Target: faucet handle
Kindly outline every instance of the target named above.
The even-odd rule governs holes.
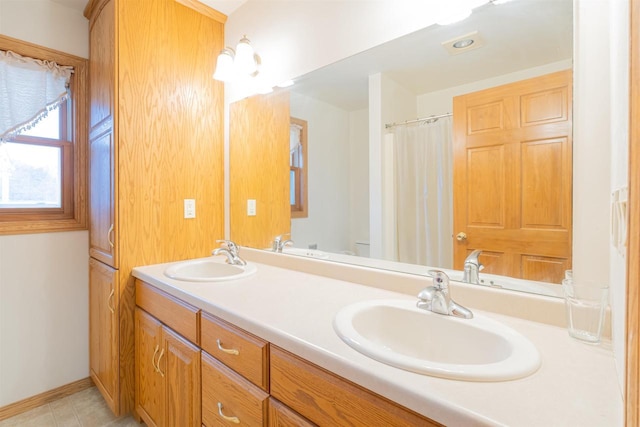
[[[222,239],[220,240],[216,240],[217,243],[220,243],[226,245],[227,249],[236,257],[239,251],[239,246],[231,240]]]
[[[466,257],[465,262],[465,264],[470,263],[478,266],[479,270],[480,270],[485,267],[479,262],[479,257],[482,253],[483,251],[479,249],[477,249],[473,251]]]
[[[449,283],[449,278],[446,273],[440,270],[429,270],[428,273],[433,279],[434,284],[433,286],[438,290],[447,290]]]

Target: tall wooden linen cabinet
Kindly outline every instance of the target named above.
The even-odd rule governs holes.
[[[223,234],[223,86],[212,79],[216,57],[223,46],[225,16],[192,0],[90,0],[84,13],[90,22],[90,278],[90,374],[113,412],[118,415],[132,411],[134,402],[134,281],[130,271],[136,266],[207,256]],[[195,199],[197,204],[196,218],[184,219],[183,199]]]

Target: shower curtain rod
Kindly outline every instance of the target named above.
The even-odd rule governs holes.
[[[385,129],[393,128],[393,127],[410,124],[420,122],[427,122],[431,120],[438,121],[436,120],[440,118],[452,116],[452,113],[444,113],[446,114],[437,115],[433,115],[428,117],[409,120],[403,121],[405,122],[397,123],[385,124]]]

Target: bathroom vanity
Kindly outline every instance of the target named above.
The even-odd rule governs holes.
[[[511,381],[481,382],[454,380],[419,374],[396,368],[372,359],[356,351],[342,341],[333,329],[334,316],[344,307],[361,301],[389,299],[415,301],[414,287],[430,283],[425,278],[352,266],[339,266],[285,255],[243,250],[244,257],[258,268],[256,273],[242,279],[213,282],[180,281],[168,278],[164,273],[171,263],[134,268],[136,279],[136,320],[137,412],[150,426],[158,421],[156,417],[169,417],[168,421],[208,426],[235,422],[235,417],[251,425],[424,425],[615,426],[622,424],[622,396],[616,379],[613,355],[606,341],[602,346],[589,346],[570,338],[564,327],[478,310],[468,294],[452,289],[453,297],[479,315],[489,317],[517,331],[534,344],[541,356],[541,367],[531,375]],[[369,286],[346,280],[354,276],[367,277],[386,286]],[[301,264],[323,269],[328,274],[320,275],[301,271]],[[332,269],[347,271],[343,279],[327,277]],[[160,390],[158,398],[145,399],[145,393]],[[164,404],[177,396],[179,405]],[[146,333],[146,324],[153,324],[152,333]]]

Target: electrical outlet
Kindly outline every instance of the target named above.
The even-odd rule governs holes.
[[[196,216],[196,203],[195,199],[184,199],[184,218],[186,219],[195,218]]]
[[[256,216],[256,200],[254,199],[248,199],[247,202],[247,215],[250,216]]]

